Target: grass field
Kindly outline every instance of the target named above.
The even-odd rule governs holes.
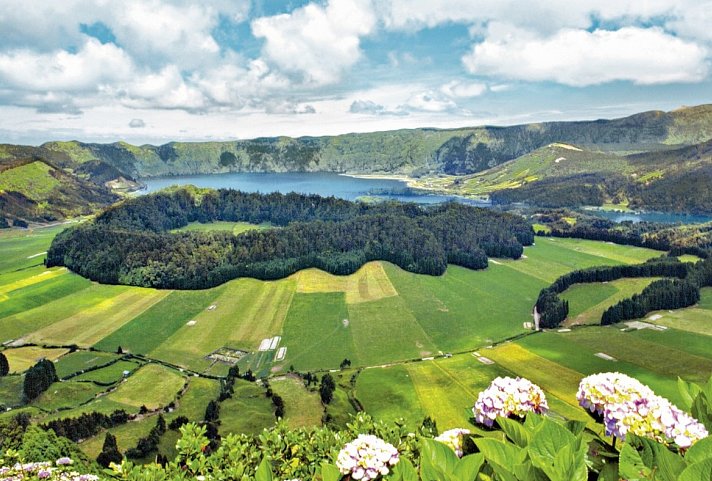
[[[43,393],[36,399],[32,403],[32,405],[46,411],[57,411],[65,409],[70,409],[79,405],[92,399],[100,392],[105,390],[106,388],[98,386],[90,382],[80,382],[72,380],[70,381],[58,382],[51,385],[48,390]]]
[[[108,363],[117,358],[117,355],[109,353],[101,352],[82,351],[80,350],[63,356],[54,364],[59,377],[63,378],[72,374],[100,365]]]
[[[20,405],[23,399],[23,387],[24,377],[19,375],[10,375],[6,376],[0,377],[0,405],[7,407],[14,407]],[[1,408],[0,411],[4,411]]]
[[[563,326],[569,327],[576,325],[596,325],[600,324],[603,313],[606,309],[620,301],[639,293],[657,278],[627,278],[605,283],[595,283],[575,284],[564,292],[561,297],[569,302],[569,314]]]
[[[136,362],[122,360],[108,366],[82,374],[73,379],[80,381],[91,381],[106,385],[115,383],[123,379],[125,371],[132,372],[139,368],[140,364]]]
[[[225,231],[230,231],[235,235],[252,230],[258,230],[272,228],[274,227],[270,223],[259,224],[253,224],[245,222],[216,221],[208,223],[192,222],[181,228],[173,230],[172,232],[197,231],[198,232]]]
[[[318,392],[307,390],[301,378],[293,376],[285,376],[271,381],[270,385],[275,393],[282,397],[285,403],[285,413],[284,418],[290,428],[294,428],[314,426],[321,426],[324,412]]]
[[[211,363],[205,356],[223,346],[250,352],[240,363],[241,371],[250,368],[261,375],[284,373],[291,364],[300,371],[336,369],[344,358],[350,359],[354,368],[368,367],[358,374],[353,394],[377,419],[403,418],[415,428],[427,414],[435,418],[440,429],[468,425],[476,395],[498,375],[523,375],[542,385],[554,412],[565,417],[587,419],[573,397],[581,377],[594,372],[617,370],[633,375],[676,403],[676,376],[698,381],[712,373],[712,289],[705,289],[699,306],[660,315],[654,322],[671,329],[621,332],[618,327],[581,327],[570,333],[546,332],[500,344],[507,339],[526,333],[522,323],[531,321],[531,309],[541,288],[568,271],[592,266],[641,262],[662,253],[650,250],[577,239],[539,238],[520,260],[492,259],[487,270],[474,271],[451,265],[442,277],[411,274],[387,262],[371,262],[350,276],[335,276],[311,268],[279,281],[236,280],[212,289],[197,291],[164,291],[94,284],[63,269],[47,270],[40,264],[56,229],[0,232],[0,249],[11,254],[0,257],[0,341],[22,339],[55,344],[91,346],[106,352],[47,350],[39,346],[5,349],[13,371],[24,371],[41,357],[58,358],[56,367],[61,377],[114,360],[117,348],[212,374],[224,374],[228,365]],[[95,410],[107,413],[119,408],[135,414],[143,404],[152,410],[176,401],[176,409],[165,417],[169,421],[179,415],[202,420],[207,403],[218,395],[217,381],[187,375],[151,362],[121,382],[123,371],[138,367],[134,362],[123,361],[55,385],[34,404],[46,410],[70,408],[53,414],[32,410],[36,420],[72,416]],[[257,432],[274,423],[274,407],[259,385],[238,380],[234,397],[222,403],[220,432]],[[603,308],[644,288],[650,278],[577,286],[566,292],[574,319],[586,323],[598,320]],[[317,394],[304,389],[299,379],[272,380],[272,388],[285,399],[287,422],[294,426],[319,425],[324,411]],[[341,425],[354,410],[349,400],[353,370],[334,373],[339,386],[327,411]],[[114,429],[122,450],[131,447],[155,425],[155,416]],[[0,404],[19,405],[21,375],[0,380]],[[275,350],[256,352],[263,339],[281,335],[279,346],[288,348],[283,362],[274,362]],[[103,433],[81,445],[86,452],[96,454],[101,448]],[[170,432],[161,439],[161,450],[170,453],[177,434]],[[90,381],[105,383],[120,381],[111,393],[90,399],[104,389]],[[452,358],[398,363],[453,352]],[[234,229],[238,226],[192,225],[190,229]],[[495,362],[485,365],[469,353],[474,349]],[[594,355],[600,351],[617,359],[611,362]],[[183,397],[176,397],[187,383]]]
[[[46,359],[53,361],[69,351],[66,349],[54,349],[44,348],[37,346],[25,346],[27,347],[13,348],[2,351],[8,361],[10,368],[10,373],[22,373],[42,359]]]
[[[225,434],[233,432],[256,433],[267,427],[271,426],[275,423],[274,409],[271,400],[266,397],[264,389],[254,383],[238,380],[235,385],[234,394],[231,398],[222,402],[220,410],[220,433]]]
[[[126,351],[139,354],[146,354],[157,348],[162,342],[202,311],[206,309],[219,294],[223,288],[194,291],[173,291],[127,323],[102,339],[95,345],[98,349],[113,350],[121,346]]]
[[[139,288],[128,288],[116,296],[104,300],[78,313],[36,331],[25,338],[31,342],[57,344],[65,344],[70,343],[85,347],[89,347],[128,322],[167,296],[170,292],[151,289]]]
[[[144,366],[126,380],[122,382],[115,391],[106,396],[107,400],[115,402],[120,404],[137,408],[145,406],[149,409],[156,409],[170,403],[185,384],[185,378],[177,372],[156,364],[149,364]]]

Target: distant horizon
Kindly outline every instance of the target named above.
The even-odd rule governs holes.
[[[332,134],[317,134],[291,135],[287,134],[261,135],[239,138],[212,138],[189,140],[177,140],[173,138],[167,138],[161,141],[147,141],[143,142],[131,141],[124,138],[117,138],[113,140],[88,140],[77,138],[57,138],[44,140],[34,143],[7,142],[0,139],[0,144],[40,146],[47,143],[56,142],[78,142],[88,144],[113,144],[123,142],[136,146],[142,146],[146,145],[157,146],[175,142],[179,143],[234,142],[264,138],[276,138],[285,137],[297,139],[301,138],[336,137],[344,135],[379,133],[384,132],[404,130],[456,130],[472,128],[493,127],[508,127],[540,123],[589,121],[604,120],[614,120],[648,112],[664,112],[668,113],[680,110],[712,105],[712,101],[693,105],[681,105],[677,107],[668,109],[656,108],[632,112],[628,114],[605,117],[577,118],[570,118],[550,120],[533,120],[526,122],[470,124],[447,127],[441,127],[429,125],[374,130],[350,131]]]

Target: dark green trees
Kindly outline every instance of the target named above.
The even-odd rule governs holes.
[[[45,359],[43,359],[28,370],[25,376],[23,388],[25,399],[30,401],[36,398],[50,386],[54,382],[59,380],[53,363]]]
[[[294,194],[250,194],[229,190],[200,190],[200,197],[191,189],[179,189],[130,199],[104,212],[94,222],[64,231],[55,238],[47,256],[47,266],[64,265],[86,277],[104,283],[163,288],[198,289],[212,287],[238,277],[251,277],[267,280],[282,278],[304,268],[314,267],[339,275],[351,274],[368,261],[385,260],[411,272],[433,275],[443,275],[448,263],[474,269],[487,268],[487,256],[517,258],[523,253],[523,246],[533,243],[533,229],[521,216],[454,203],[428,207],[393,202],[371,205],[332,198]],[[237,236],[227,232],[168,232],[194,221],[211,222],[216,220],[258,223],[268,222],[282,228],[246,232]]]
[[[9,363],[5,355],[1,352],[0,353],[0,376],[5,376],[10,373],[9,372]]]
[[[320,395],[321,399],[324,404],[329,404],[333,398],[333,394],[336,388],[335,382],[331,374],[326,373],[322,378],[319,390]]]
[[[116,438],[112,434],[107,432],[105,438],[102,451],[97,458],[97,463],[104,467],[108,468],[111,462],[112,463],[120,464],[124,458],[118,449]]]

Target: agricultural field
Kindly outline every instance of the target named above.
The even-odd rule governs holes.
[[[602,310],[623,298],[642,290],[653,279],[637,279],[571,287],[563,296],[571,303],[571,323],[594,325],[577,327],[569,332],[532,333],[523,325],[531,320],[531,309],[540,290],[562,274],[585,267],[640,262],[663,254],[652,250],[592,241],[538,237],[519,260],[491,259],[489,268],[478,272],[452,265],[440,278],[409,273],[387,262],[370,262],[351,276],[335,276],[312,268],[275,282],[241,278],[211,289],[194,291],[160,290],[95,284],[64,269],[45,269],[41,262],[52,238],[61,228],[0,232],[0,251],[11,253],[0,258],[0,338],[14,375],[0,379],[0,404],[17,407],[22,401],[22,373],[42,357],[54,361],[59,376],[69,380],[55,384],[30,406],[30,415],[43,420],[123,409],[135,415],[144,404],[149,410],[174,406],[165,414],[167,422],[181,415],[200,421],[209,401],[218,397],[219,382],[199,375],[225,375],[229,362],[207,358],[213,351],[245,353],[238,362],[241,372],[250,369],[259,376],[275,375],[269,384],[285,401],[286,422],[293,427],[320,425],[325,412],[332,422],[344,424],[354,412],[353,398],[378,419],[402,418],[415,428],[426,415],[435,418],[440,429],[468,425],[476,395],[496,376],[527,376],[546,390],[552,411],[560,416],[586,420],[586,414],[576,406],[575,393],[580,377],[605,370],[617,370],[637,377],[677,403],[676,376],[699,381],[712,374],[712,289],[704,289],[699,305],[680,311],[652,313],[641,329],[596,326]],[[233,397],[220,403],[220,432],[256,432],[275,423],[274,407],[260,385],[238,379]],[[333,373],[338,385],[332,403],[324,409],[317,392],[304,388],[302,380],[285,374],[291,366],[299,372],[336,370],[344,359],[350,360],[351,368]],[[156,416],[151,414],[112,429],[122,450],[131,447],[155,425]],[[92,457],[100,451],[102,433],[80,445]],[[177,434],[169,430],[161,439],[160,450],[171,455]],[[129,356],[119,360],[118,348]]]

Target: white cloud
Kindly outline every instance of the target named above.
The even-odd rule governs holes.
[[[94,39],[88,38],[76,54],[61,50],[50,53],[38,53],[28,50],[18,50],[0,54],[0,80],[3,85],[23,90],[38,91],[79,91],[94,90],[99,85],[128,79],[133,71],[133,62],[123,50],[112,44],[102,44]]]
[[[597,30],[592,32],[576,29],[563,29],[550,36],[541,36],[533,32],[500,23],[491,23],[483,42],[475,44],[472,51],[463,58],[463,63],[471,74],[530,81],[553,81],[572,86],[585,86],[620,80],[625,80],[644,85],[681,82],[694,82],[703,80],[708,72],[705,49],[696,44],[668,34],[658,27],[648,28],[626,27],[615,31]]]
[[[129,122],[128,126],[131,128],[144,128],[146,125],[143,119],[135,118]]]
[[[435,113],[449,112],[457,109],[457,104],[450,98],[437,91],[428,90],[419,92],[413,94],[401,108],[413,111],[419,111]]]
[[[265,39],[263,54],[267,60],[286,72],[296,74],[306,82],[318,85],[332,84],[340,80],[341,74],[356,63],[362,55],[359,38],[372,32],[376,23],[376,19],[367,0],[331,0],[324,6],[311,3],[290,13],[256,19],[252,23],[252,32],[256,37]]]
[[[352,102],[349,108],[349,112],[355,114],[378,115],[404,116],[409,114],[408,112],[402,109],[387,109],[384,105],[378,104],[370,100],[361,100],[359,99]]]
[[[449,97],[454,98],[467,98],[479,96],[487,91],[487,85],[479,82],[465,82],[458,80],[453,80],[444,85],[440,88],[440,92]]]

